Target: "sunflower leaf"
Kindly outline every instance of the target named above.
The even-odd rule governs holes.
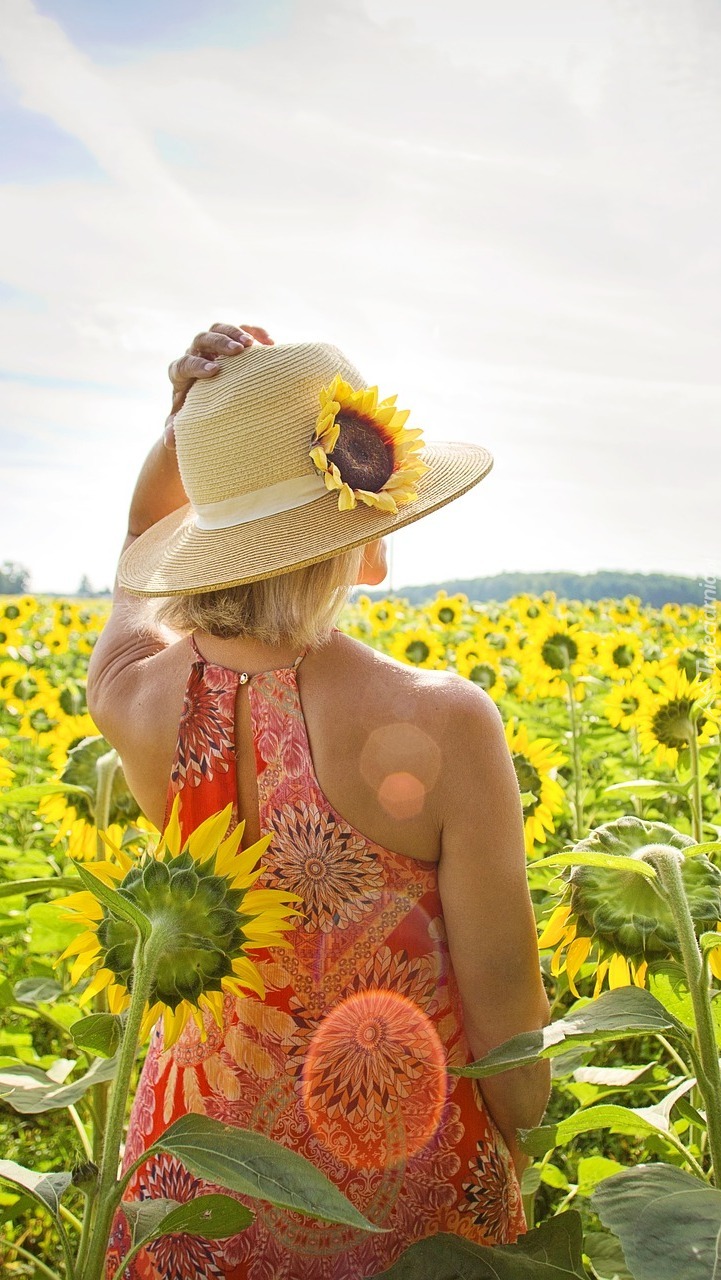
[[[148,1152],[164,1151],[176,1157],[196,1176],[226,1187],[230,1190],[258,1198],[279,1206],[365,1231],[379,1232],[386,1230],[369,1222],[341,1192],[311,1163],[295,1152],[257,1132],[222,1123],[209,1117],[191,1114],[180,1118],[155,1142]]]
[[[115,1074],[117,1063],[114,1058],[107,1060],[96,1059],[85,1074],[69,1084],[60,1084],[47,1073],[35,1067],[22,1064],[0,1068],[0,1097],[16,1111],[22,1114],[36,1114],[73,1105],[94,1085],[110,1080]]]
[[[553,866],[564,867],[577,865],[599,867],[618,872],[627,871],[641,875],[650,880],[656,879],[657,875],[655,868],[642,860],[634,858],[589,851],[571,851],[554,854],[534,861],[534,868],[545,866]]]
[[[483,1059],[463,1067],[448,1067],[451,1074],[483,1078],[546,1058],[550,1058],[565,1051],[571,1043],[588,1043],[627,1036],[663,1033],[688,1041],[688,1031],[649,991],[632,985],[603,992],[598,998],[580,1007],[575,1007],[564,1017],[538,1030],[519,1034],[493,1049]]]
[[[685,848],[682,851],[685,857],[695,857],[703,854],[708,856],[721,853],[721,841],[709,841],[692,845]]]
[[[603,794],[612,795],[621,799],[635,795],[639,795],[646,799],[657,799],[665,797],[668,793],[683,794],[689,789],[689,783],[675,783],[671,781],[642,778],[638,778],[613,784],[603,789]]]
[[[73,1039],[78,1047],[84,1050],[89,1050],[103,1058],[110,1058],[118,1050],[122,1037],[122,1022],[120,1018],[110,1013],[101,1013],[88,1015],[74,1023],[70,1029]]]
[[[16,1186],[21,1188],[57,1219],[59,1212],[60,1199],[71,1184],[72,1176],[70,1172],[41,1173],[27,1168],[10,1160],[0,1160],[0,1177]]]
[[[232,1197],[218,1193],[199,1196],[185,1203],[181,1203],[168,1199],[151,1199],[122,1202],[121,1207],[131,1227],[133,1247],[139,1249],[151,1241],[165,1235],[187,1233],[207,1239],[218,1239],[230,1237],[246,1229],[252,1221],[254,1216],[247,1207]]]
[[[676,1280],[680,1275],[686,1280],[708,1280],[717,1273],[719,1250],[721,1246],[721,1192],[680,1169],[664,1163],[655,1163],[626,1169],[599,1184],[592,1196],[591,1204],[603,1223],[618,1236],[630,1271],[637,1280]]]
[[[634,1109],[612,1104],[603,1104],[583,1108],[555,1124],[543,1125],[529,1130],[519,1129],[520,1145],[526,1153],[538,1158],[557,1147],[565,1145],[581,1134],[603,1129],[619,1134],[629,1135],[641,1138],[654,1137],[668,1141],[668,1126],[662,1114],[655,1115],[652,1108]]]
[[[582,1260],[582,1229],[580,1215],[573,1209],[554,1217],[523,1235],[514,1244],[498,1246],[480,1245],[450,1233],[439,1233],[415,1243],[386,1271],[375,1280],[424,1280],[431,1275],[434,1280],[577,1280],[587,1280]]]
[[[131,900],[106,885],[89,871],[87,867],[80,863],[76,863],[76,870],[86,889],[94,895],[107,909],[110,913],[127,921],[135,926],[143,940],[149,938],[152,928],[150,920]]]
[[[0,796],[0,808],[33,805],[46,796],[63,793],[80,794],[87,798],[91,798],[92,794],[89,788],[65,783],[58,781],[30,784],[3,792]]]

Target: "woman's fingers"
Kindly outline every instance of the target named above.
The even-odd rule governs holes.
[[[175,393],[181,390],[186,391],[196,378],[212,376],[219,371],[220,365],[214,362],[213,358],[207,359],[203,356],[187,354],[170,363],[168,373]]]
[[[167,447],[174,448],[172,424],[175,415],[183,405],[188,391],[195,380],[212,377],[220,371],[219,357],[238,354],[253,345],[254,340],[263,345],[273,345],[273,341],[265,329],[258,326],[238,326],[216,322],[206,331],[202,331],[196,335],[185,354],[170,364],[168,373],[173,389],[171,412],[167,421],[164,439]]]
[[[254,339],[262,345],[274,345],[274,341],[265,329],[261,327],[253,325],[243,325],[242,330],[247,333],[251,334]]]
[[[253,339],[251,335],[237,330],[240,335],[237,339],[226,334],[215,331],[201,332],[196,336],[188,349],[188,354],[205,356],[211,359],[219,355],[225,355],[236,354],[252,345]]]

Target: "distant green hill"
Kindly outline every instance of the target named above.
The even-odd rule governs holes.
[[[502,602],[517,594],[527,593],[537,595],[551,590],[560,598],[585,601],[636,596],[644,603],[657,607],[669,603],[704,605],[704,579],[660,574],[625,573],[618,571],[601,571],[586,575],[561,571],[549,571],[540,573],[506,573],[470,579],[456,579],[418,586],[402,587],[390,593],[382,589],[366,592],[372,598],[381,598],[390,594],[407,599],[412,604],[419,604],[431,599],[441,590],[450,595],[463,592],[471,600],[480,602],[491,601]]]

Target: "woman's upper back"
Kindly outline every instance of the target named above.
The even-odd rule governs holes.
[[[274,674],[292,685],[307,736],[312,774],[329,806],[350,825],[380,847],[428,862],[439,861],[449,776],[457,773],[461,745],[456,738],[458,700],[466,701],[466,683],[447,673],[421,672],[398,664],[336,631],[327,646],[306,653],[297,667],[253,676],[252,655],[239,641],[229,645],[203,633],[180,640],[144,662],[142,694],[127,709],[129,732],[121,751],[128,781],[143,810],[156,825],[162,826],[167,807],[168,785],[177,755],[182,716],[186,740],[194,716],[213,715],[213,702],[226,702],[224,733],[234,735],[238,817],[246,820],[246,844],[259,836],[256,756],[250,694]],[[201,705],[188,707],[187,699],[195,673],[204,675]],[[239,678],[246,660],[252,675],[249,684]]]

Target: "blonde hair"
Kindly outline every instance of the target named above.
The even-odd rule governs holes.
[[[166,598],[155,608],[155,618],[177,632],[188,633],[196,629],[221,637],[252,637],[266,644],[284,644],[292,641],[300,647],[319,647],[329,639],[336,620],[358,578],[365,550],[362,545],[297,570],[246,584]]]

